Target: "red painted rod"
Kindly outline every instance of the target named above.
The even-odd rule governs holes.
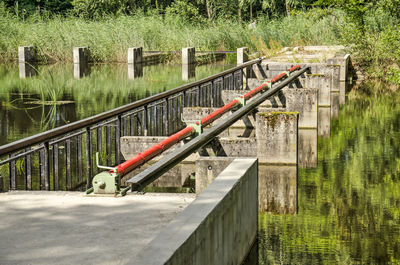
[[[174,134],[170,136],[166,139],[156,144],[143,152],[138,154],[133,158],[121,164],[116,167],[116,172],[121,175],[123,175],[136,168],[142,165],[156,156],[168,149],[173,145],[179,142],[189,136],[193,134],[195,131],[193,127],[189,126]],[[240,103],[239,100],[235,99],[226,105],[218,109],[207,116],[200,121],[202,126],[207,126],[227,112],[233,109]],[[258,87],[245,94],[243,97],[247,100],[265,89],[267,85],[263,84]],[[278,81],[287,76],[287,72],[279,74],[270,81],[266,81],[272,84]],[[292,72],[301,68],[300,65],[296,65],[287,71]]]
[[[193,134],[195,128],[189,126],[174,134],[170,136],[166,139],[157,144],[156,144],[143,152],[138,154],[133,158],[121,164],[116,167],[118,173],[122,175],[129,172],[137,167],[142,165],[154,157],[158,155],[180,141],[189,136]]]

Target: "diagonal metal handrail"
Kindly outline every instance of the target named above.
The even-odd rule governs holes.
[[[21,150],[40,143],[52,140],[56,138],[80,129],[84,129],[88,127],[104,121],[113,117],[120,115],[125,112],[142,107],[175,94],[201,85],[237,71],[261,62],[264,58],[262,57],[245,63],[230,69],[197,81],[187,84],[178,87],[155,95],[144,99],[139,100],[134,102],[87,118],[62,126],[19,140],[13,142],[5,145],[0,146],[0,156]]]

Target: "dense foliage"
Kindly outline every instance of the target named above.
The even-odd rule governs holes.
[[[351,47],[354,61],[367,72],[368,76],[392,84],[395,90],[400,83],[400,51],[397,47],[400,43],[400,0],[237,0],[233,1],[227,0],[91,0],[0,0],[0,61],[16,60],[15,46],[34,44],[38,46],[40,55],[47,60],[63,61],[70,57],[71,46],[88,45],[94,51],[95,59],[99,61],[120,61],[124,56],[127,46],[138,45],[151,50],[176,50],[188,45],[205,50],[225,50],[247,45],[254,50],[279,48],[288,45],[320,45],[343,44]],[[248,24],[256,21],[256,29],[250,30]]]

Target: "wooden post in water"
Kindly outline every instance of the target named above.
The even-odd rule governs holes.
[[[18,52],[19,72],[20,78],[25,78],[29,77],[34,76],[37,74],[37,52],[36,47],[32,46],[22,46],[18,47]]]
[[[195,54],[195,47],[188,47],[182,49],[182,80],[184,80],[185,81],[195,77],[195,65],[196,61]]]

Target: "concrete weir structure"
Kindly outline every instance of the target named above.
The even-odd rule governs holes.
[[[258,226],[258,211],[257,182],[258,170],[257,159],[234,159],[219,175],[199,196],[170,223],[141,251],[137,257],[132,257],[131,262],[138,265],[160,265],[164,264],[183,265],[189,264],[193,265],[241,264],[249,252],[256,238]]]

